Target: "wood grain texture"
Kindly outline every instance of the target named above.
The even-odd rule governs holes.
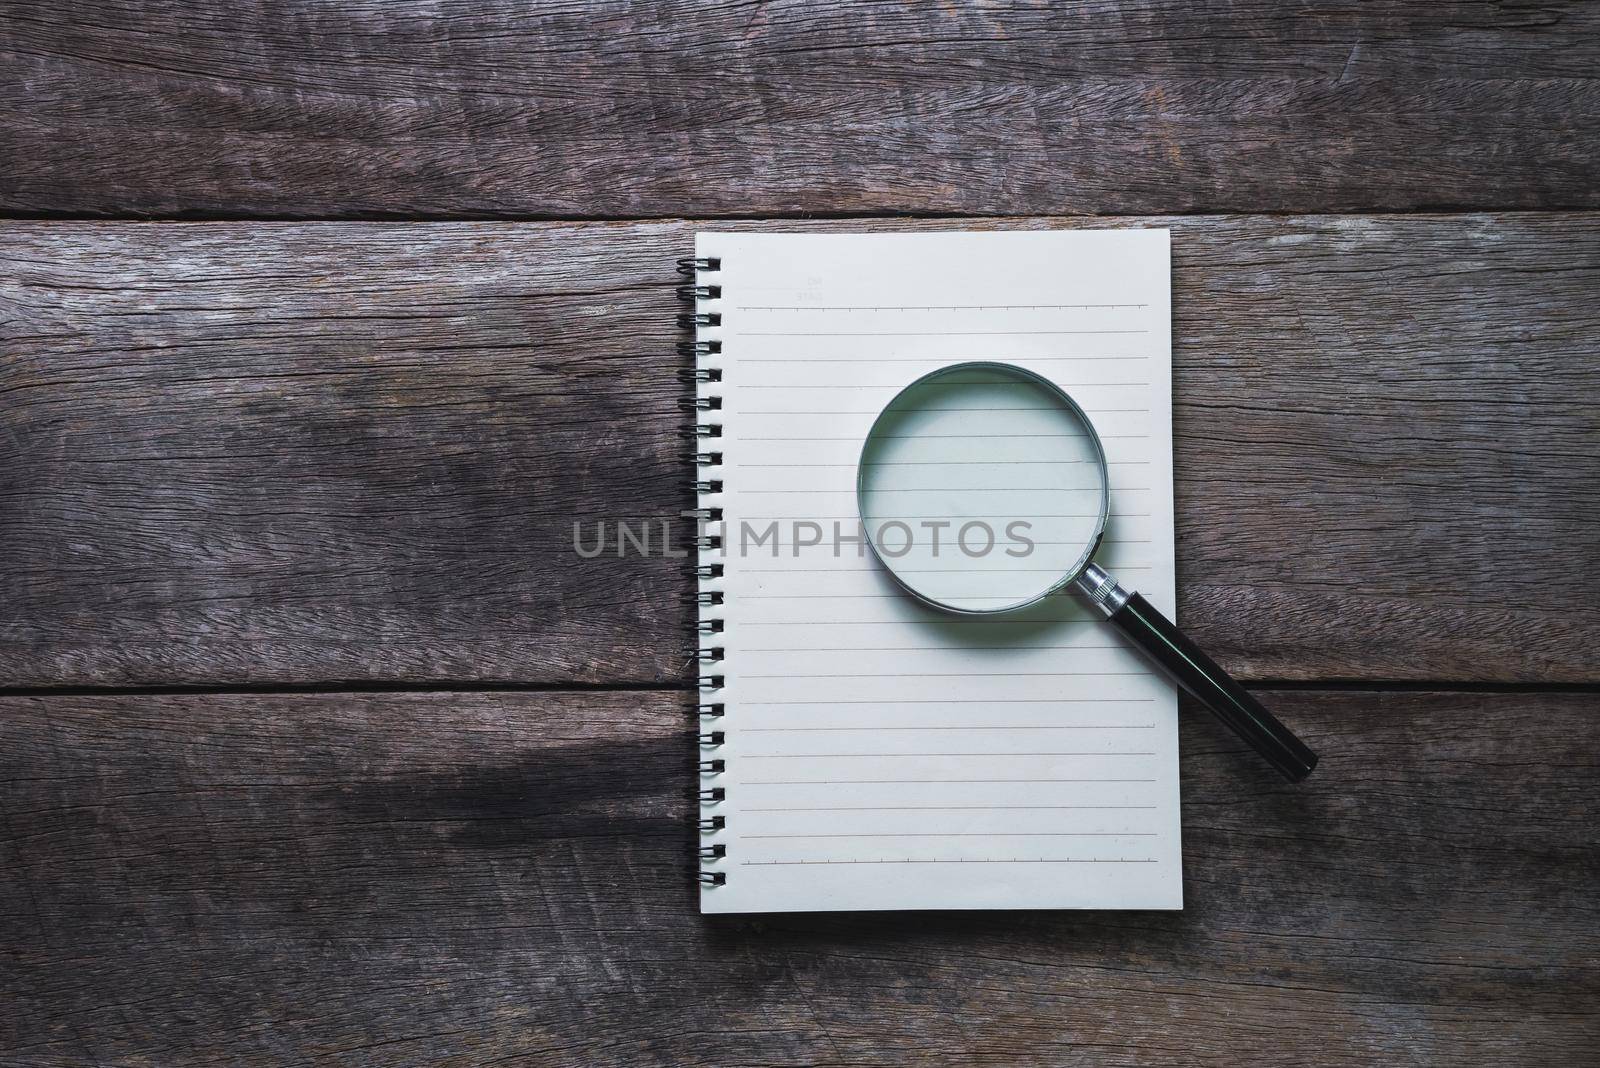
[[[583,560],[572,550],[573,521],[673,516],[688,503],[678,453],[671,258],[690,248],[694,224],[11,224],[0,229],[0,587],[0,683],[26,686],[459,681],[660,685],[686,679],[685,562],[657,557]],[[1600,420],[1594,289],[1600,262],[1600,215],[1144,219],[1174,228],[1175,412],[1180,617],[1198,640],[1247,678],[1595,681],[1600,620]],[[945,224],[875,221],[848,229],[928,228]],[[1062,226],[1065,219],[984,225]]]
[[[1180,913],[981,913],[700,918],[690,883],[690,758],[683,693],[0,697],[0,1059],[9,1064],[409,1064],[672,1065],[1054,1064],[1578,1064],[1600,1039],[1600,859],[1592,834],[1600,803],[1596,696],[1277,692],[1272,701],[1326,758],[1312,781],[1288,788],[1202,715],[1185,713],[1183,732],[1185,910]]]
[[[897,3],[522,3],[511,0],[222,0],[213,3],[86,0],[72,4],[0,3],[0,210],[15,212],[308,217],[615,216],[921,212],[1009,214],[1600,207],[1600,11],[1588,4],[1439,2],[1282,4],[1275,0],[906,5]]]

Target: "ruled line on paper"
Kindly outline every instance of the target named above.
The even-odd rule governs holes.
[[[879,570],[875,564],[867,567],[800,568],[742,568],[740,573],[749,574],[846,574],[872,572]],[[974,568],[964,567],[936,569],[910,569],[897,567],[894,571],[898,574],[926,574],[983,573]],[[1006,569],[1003,574],[1058,574],[1064,571],[1060,568],[1047,568],[1043,569]],[[1117,571],[1129,571],[1135,568],[1119,567]]]
[[[1106,671],[1024,672],[1015,670],[1002,672],[982,672],[966,671],[945,673],[923,672],[836,673],[832,674],[810,672],[789,674],[736,674],[736,678],[749,681],[764,680],[844,679],[881,678],[982,678],[989,677],[1002,678],[1025,677],[1056,678],[1077,678],[1081,679],[1126,676],[1145,676],[1149,674],[1149,670],[1121,671]]]
[[[742,516],[734,518],[747,522],[804,520],[825,521],[859,520],[859,514],[833,516],[798,515],[788,516]],[[1011,516],[997,513],[954,516],[947,513],[940,514],[914,515],[900,514],[901,519],[1003,519]],[[1060,513],[1048,514],[1030,513],[1029,519],[1058,518],[1097,518],[1099,512],[1089,513]],[[1102,544],[1138,544],[1149,543],[1152,539],[1118,538],[1102,539]],[[1120,518],[1147,518],[1151,513],[1120,512],[1116,514]]]
[[[906,435],[884,434],[874,435],[874,439],[889,440],[904,440],[914,438],[922,440],[945,440],[978,439],[986,440],[1007,439],[1044,440],[1081,439],[1084,434],[1046,434],[1019,433],[1015,434],[928,434]],[[746,436],[741,440],[789,442],[808,441],[832,441],[863,442],[864,434],[854,436],[816,437]],[[1101,440],[1143,440],[1149,437],[1145,434],[1125,434],[1117,435],[1100,435]]]
[[[913,569],[896,566],[893,570],[898,574],[967,572],[992,578],[1007,575],[1059,573],[1060,568],[1021,568],[985,569],[972,562],[956,568]],[[812,573],[860,574],[878,572],[881,568],[864,555],[852,558],[867,563],[863,567],[783,568],[740,567],[737,574]],[[814,559],[827,553],[830,547],[826,542],[798,545],[788,542],[768,542],[759,547],[788,550],[783,555],[750,556],[741,559],[788,560]],[[851,596],[885,598],[904,597],[901,592],[850,595],[838,594],[795,595],[783,594],[744,594],[745,598],[814,596],[818,597]],[[1088,539],[1060,540],[1046,540],[1035,538],[1030,540],[1034,546],[1084,546]],[[1122,572],[1151,571],[1155,565],[1120,563],[1107,569]],[[842,561],[850,558],[841,555],[833,558]],[[999,556],[991,558],[996,562],[1005,563]],[[1025,555],[1007,559],[1022,560]]]
[[[1100,485],[1090,486],[956,487],[936,487],[881,489],[876,493],[947,492],[1091,492],[1100,490]],[[757,494],[795,494],[830,493],[855,495],[855,488],[840,489],[758,489],[742,488],[738,491],[746,495]],[[1150,487],[1111,485],[1110,490],[1125,492],[1148,492]]]
[[[786,416],[875,415],[881,414],[881,409],[861,410],[834,410],[830,411],[810,410],[779,410],[741,409],[742,414],[751,415]],[[1054,407],[1017,407],[1004,409],[982,408],[946,408],[941,411],[969,411],[992,410],[1017,411],[1060,411]],[[1114,412],[1148,412],[1150,409],[1086,409],[1088,414],[1093,415]]]
[[[807,305],[803,306],[771,305],[738,305],[739,310],[750,311],[956,311],[1094,309],[1122,309],[1145,308],[1148,304],[1132,304],[1128,303],[1102,304],[1028,304],[1010,305],[1000,304],[915,306],[911,305]]]
[[[930,466],[937,467],[983,465],[1014,466],[1044,465],[1059,466],[1090,464],[1095,460],[1084,458],[1067,460],[945,460],[923,461],[880,461],[834,462],[827,463],[811,462],[791,464],[767,462],[733,465],[739,467],[772,468],[840,468]]]
[[[1154,858],[1129,859],[1125,858],[935,858],[929,859],[825,859],[752,861],[742,860],[738,863],[742,866],[838,865],[843,864],[933,864],[952,863],[956,864],[1025,863],[1058,864],[1095,864],[1160,863]]]
[[[937,617],[937,610],[915,606],[925,613],[918,621],[919,625],[980,626],[1037,626],[1042,624],[1063,625],[1101,625],[1100,621],[1077,618],[1062,618],[1050,617],[1018,619],[1006,619],[989,616],[964,617],[958,620]],[[839,621],[835,620],[752,620],[739,622],[740,627],[769,626],[818,626],[903,625],[908,621],[900,616],[895,618]]]
[[[1100,704],[1130,703],[1145,704],[1154,703],[1154,698],[1147,697],[1131,698],[1118,698],[1112,697],[1090,698],[1057,697],[1047,698],[994,698],[986,697],[978,700],[924,699],[805,700],[787,701],[742,701],[742,705],[753,707],[775,707],[812,705],[824,707],[852,705],[866,705],[885,706],[942,704],[946,705],[1037,704],[1053,705],[1075,703]]]
[[[754,780],[740,780],[738,786],[843,785],[857,784],[870,785],[896,784],[1017,783],[1145,783],[1158,781],[1154,778],[965,778],[948,779],[927,778],[903,778],[899,779],[823,779],[758,781]]]
[[[964,838],[975,837],[990,838],[1023,837],[1108,837],[1116,838],[1137,837],[1161,837],[1155,832],[993,832],[892,832],[874,833],[852,832],[801,834],[803,833],[746,834],[741,837],[748,840],[759,839],[851,839],[874,838]]]
[[[766,560],[783,559],[794,560],[809,558],[827,557],[831,547],[827,541],[800,544],[768,541],[756,544],[752,549],[780,549],[783,553],[758,555],[754,551],[748,556],[734,559],[759,559]],[[1089,539],[1085,537],[1072,540],[1047,540],[1036,538],[1029,539],[1034,546],[1086,546]],[[867,567],[827,569],[843,573],[864,573],[878,570],[877,565]],[[1120,564],[1107,570],[1132,571],[1144,569],[1154,565]],[[872,559],[865,551],[849,558],[842,551],[832,559],[842,560],[853,559],[867,561]],[[973,573],[996,574],[1001,572],[981,570],[975,563],[970,569]],[[761,569],[741,569],[738,574],[748,574]],[[1018,568],[1005,573],[1027,573],[1027,569]],[[896,566],[893,571],[907,574],[907,569]],[[1018,560],[1029,558],[1024,554],[1007,558]],[[992,559],[997,562],[1004,562],[997,556],[973,559]],[[953,552],[955,547],[952,543],[946,547]],[[953,517],[957,522],[964,517]],[[850,535],[853,540],[858,535]]]
[[[1142,334],[1150,332],[1145,329],[1082,329],[1076,330],[989,330],[965,331],[730,331],[735,337],[904,337],[984,336],[1064,336]]]
[[[905,600],[906,594],[896,591],[894,592],[850,594],[783,594],[777,593],[743,594],[744,600]],[[955,600],[967,600],[982,597],[992,598],[1011,595],[990,590],[984,593],[951,598]],[[972,573],[993,577],[1023,573],[1009,570],[986,572],[976,571]],[[1123,572],[1148,570],[1144,567],[1130,566],[1116,569]],[[871,570],[867,569],[839,569],[844,573]]]
[[[765,384],[741,383],[739,389],[780,389],[792,391],[800,391],[818,389],[850,389],[855,390],[876,389],[897,391],[903,387],[895,384],[877,385],[832,382],[832,383],[798,385],[794,384]],[[920,389],[967,388],[976,385],[1003,386],[1027,384],[998,380],[979,380],[949,383],[924,383]],[[1140,381],[1127,382],[1080,382],[1072,385],[1072,390],[1088,388],[1132,387],[1146,387],[1148,383]],[[1061,411],[1060,407],[1052,406],[1033,408],[1015,408],[996,406],[988,406],[979,408],[950,408],[938,409],[944,411],[981,410],[992,411]]]
[[[775,548],[827,550],[829,546],[825,543],[815,543],[799,546],[786,542],[763,543],[763,547],[769,545]],[[816,572],[839,573],[858,573],[878,570],[877,565],[858,568],[832,568],[810,569]],[[1054,541],[1031,539],[1033,546],[1085,545],[1088,539],[1069,541]],[[900,574],[923,573],[941,573],[944,569],[911,569],[895,567],[895,572]],[[1046,573],[1054,569],[1038,569],[1006,568],[1004,574]],[[741,568],[741,573],[775,573],[780,570],[803,571],[807,569],[773,569]],[[1122,571],[1147,570],[1151,565],[1128,565],[1117,565],[1115,570]],[[969,571],[976,573],[993,574],[973,566],[950,570]],[[802,555],[795,551],[787,559],[799,559]],[[955,520],[967,517],[950,517]],[[766,558],[773,559],[780,557],[772,556]]]
[[[916,726],[894,725],[839,727],[742,727],[746,733],[822,733],[845,732],[912,731],[976,731],[995,732],[1041,730],[1063,730],[1154,729],[1156,723],[1142,724],[1078,724],[1056,725],[970,725],[944,726],[920,725]]]
[[[741,566],[735,575],[780,575],[787,574],[824,575],[831,574],[844,575],[886,573],[881,565],[865,557],[848,558],[838,555],[835,564],[817,567],[757,567]],[[973,574],[992,578],[1008,575],[1045,575],[1066,573],[1065,567],[986,569],[971,563],[953,567],[915,568],[894,567],[894,573],[899,575],[922,574]],[[807,544],[799,547],[781,546],[792,550],[782,556],[763,556],[763,560],[814,560],[825,554],[795,551],[795,549],[827,549],[826,545]],[[1121,572],[1149,570],[1155,565],[1120,565],[1106,569]],[[1035,540],[1034,545],[1055,546],[1085,545],[1085,540],[1054,542]],[[843,566],[846,559],[863,562],[863,566]],[[759,599],[770,596],[804,596],[800,595],[761,595],[750,595]]]
[[[1116,642],[1102,644],[1076,644],[1060,643],[980,646],[963,643],[958,646],[945,645],[933,646],[926,645],[874,647],[868,646],[833,647],[814,646],[806,647],[737,647],[739,654],[780,653],[853,652],[916,652],[925,651],[941,653],[979,651],[1023,651],[1077,649],[1110,649],[1125,648],[1125,644]]]
[[[874,572],[880,570],[876,564],[863,567],[791,568],[742,568],[740,574],[850,574]],[[954,574],[958,573],[989,574],[970,567],[924,569],[898,568],[894,570],[898,574]],[[1040,569],[1006,569],[1002,574],[1059,574],[1064,570],[1060,568],[1044,568]],[[1117,567],[1118,572],[1136,570],[1132,567]]]
[[[963,356],[924,356],[863,358],[853,357],[780,357],[748,358],[740,362],[751,364],[805,363],[846,363],[855,365],[889,363],[930,363],[959,362],[983,359],[987,357]],[[1036,356],[1028,355],[1013,357],[1019,363],[1124,361],[1152,359],[1147,355],[1084,355]]]
[[[1030,382],[1012,377],[990,379],[978,378],[964,378],[954,381],[924,382],[919,388],[924,390],[943,389],[966,389],[978,385],[999,387],[1006,390],[1015,390],[1030,394],[1036,394],[1039,388]],[[1099,385],[1148,386],[1149,382],[1142,380],[1102,383],[1081,381],[1073,384],[1073,388]],[[860,388],[858,384],[840,384],[840,388]],[[818,387],[791,385],[783,388],[822,388]],[[990,406],[992,410],[1010,410],[1002,406]],[[1059,404],[1049,410],[1060,410]]]
[[[749,807],[741,810],[747,812],[776,812],[887,811],[999,811],[1060,810],[1155,810],[1157,805],[920,805],[916,806],[851,806]]]
[[[745,594],[743,600],[830,601],[881,600],[905,600],[907,595],[897,592],[866,594]],[[947,596],[946,601],[951,603],[972,600],[991,602],[996,598],[1048,596],[1058,592],[1053,585],[1040,583],[1021,591],[1004,591],[986,590],[981,593]],[[928,614],[938,613],[942,610],[922,605],[909,606]],[[973,572],[986,577],[1002,576],[1010,572]],[[962,623],[976,623],[987,617],[980,616],[972,619],[963,619]],[[902,618],[879,622],[895,622],[903,624],[908,620]],[[1054,622],[1047,620],[1037,620],[1033,622]],[[1129,572],[1135,569],[1118,569]]]
[[[958,466],[1025,466],[1029,465],[1048,466],[1087,465],[1096,462],[1090,459],[1054,460],[945,460],[923,461],[873,461],[824,463],[810,462],[805,463],[743,462],[730,465],[737,468],[768,469],[778,468],[797,469],[882,467],[924,466],[933,467]],[[1151,460],[1123,460],[1119,461],[1107,461],[1107,466],[1150,464]]]
[[[1154,751],[1109,751],[974,752],[935,752],[913,753],[883,752],[853,753],[743,754],[740,759],[805,759],[860,758],[969,757],[1124,756],[1152,756],[1159,755]]]

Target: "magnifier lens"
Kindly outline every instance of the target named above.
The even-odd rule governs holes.
[[[1104,526],[1107,500],[1104,459],[1097,439],[1082,413],[1059,391],[1019,368],[993,364],[969,364],[936,372],[907,387],[878,417],[863,448],[857,493],[863,521],[880,558],[902,584],[921,599],[953,611],[980,613],[1019,608],[1064,586],[1087,561]]]

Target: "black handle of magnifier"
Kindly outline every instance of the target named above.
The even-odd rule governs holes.
[[[1122,590],[1111,577],[1092,564],[1077,585],[1107,616],[1108,621],[1288,779],[1296,783],[1306,778],[1317,765],[1318,756],[1139,594]]]

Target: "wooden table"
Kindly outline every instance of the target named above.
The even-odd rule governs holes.
[[[0,720],[0,1063],[7,1065],[485,1064],[646,1065],[1580,1063],[1600,1040],[1600,99],[1600,14],[1593,5],[1166,3],[1045,5],[525,4],[499,0],[6,3],[0,28]],[[1325,756],[1312,781],[1287,788],[1192,708],[1183,721],[1185,911],[698,917],[690,881],[687,569],[667,559],[582,560],[569,549],[572,521],[672,514],[688,502],[678,455],[671,262],[707,226],[847,230],[1159,225],[1173,228],[1179,607],[1187,626]]]

